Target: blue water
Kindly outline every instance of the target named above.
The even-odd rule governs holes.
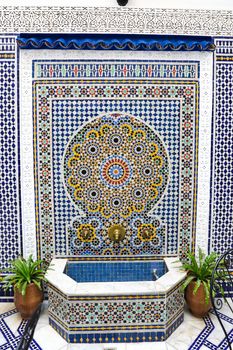
[[[64,271],[67,275],[73,279],[78,282],[116,282],[139,281],[151,281],[156,280],[153,271],[155,268],[157,271],[157,276],[160,277],[167,272],[166,266],[163,260],[155,261],[125,262],[76,262],[78,261],[72,262],[73,261],[68,262]]]

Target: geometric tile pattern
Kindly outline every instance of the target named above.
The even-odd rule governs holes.
[[[40,151],[35,156],[35,162],[36,178],[41,180],[36,186],[36,198],[41,198],[37,203],[37,230],[38,238],[41,242],[41,254],[49,259],[55,250],[57,254],[67,254],[64,230],[54,230],[52,212],[49,208],[54,206],[52,199],[56,190],[51,179],[59,179],[60,176],[52,174],[53,168],[59,167],[64,151],[56,156],[54,164],[50,164],[50,154],[56,154],[56,141],[51,140],[51,130],[53,135],[56,131],[53,124],[56,119],[56,114],[63,117],[58,139],[64,146],[64,139],[72,137],[71,130],[72,120],[76,120],[73,129],[77,131],[77,120],[84,119],[85,113],[89,114],[89,120],[98,114],[95,109],[94,115],[88,108],[94,100],[97,107],[110,99],[115,112],[119,98],[130,104],[130,101],[140,101],[142,107],[145,102],[148,108],[148,100],[157,101],[171,101],[175,107],[174,112],[176,116],[177,100],[181,106],[179,120],[175,127],[180,128],[178,137],[179,143],[174,155],[174,162],[181,173],[178,176],[179,191],[176,182],[175,187],[170,190],[180,194],[175,196],[175,206],[180,205],[181,209],[174,222],[167,230],[172,232],[172,236],[168,234],[168,254],[176,254],[179,249],[184,253],[189,247],[195,231],[195,222],[194,217],[195,207],[197,164],[196,152],[197,146],[197,136],[193,138],[198,126],[197,106],[198,100],[198,83],[194,81],[180,81],[175,80],[171,83],[153,81],[147,77],[141,85],[124,80],[120,83],[112,80],[110,85],[105,77],[101,84],[80,84],[74,79],[71,84],[68,80],[61,81],[59,86],[51,81],[34,81],[35,88],[34,92],[37,99],[37,110],[34,116],[34,124],[39,135],[34,141]],[[76,116],[72,108],[67,109],[63,107],[72,100],[79,101],[85,101],[84,107]],[[154,129],[160,133],[168,149],[169,140],[165,141],[166,133],[168,137],[174,138],[161,121],[161,130]],[[156,115],[152,110],[146,114],[153,127],[153,119],[160,120],[160,114]],[[180,227],[178,234],[174,239],[174,228],[177,223],[177,217]],[[164,110],[160,104],[161,119],[166,121],[165,115]],[[55,247],[53,247],[53,237],[52,232],[56,232]],[[157,208],[164,211],[168,217],[169,208]],[[169,112],[170,120],[174,119],[172,108]],[[118,106],[125,113],[124,102]],[[174,171],[171,175],[176,177],[178,172]],[[180,236],[180,248],[176,245]],[[64,191],[59,197],[60,204]],[[61,209],[66,207],[63,202]],[[171,123],[168,128],[173,129]],[[128,64],[126,60],[125,67]],[[165,107],[167,102],[164,102]]]
[[[204,317],[204,321],[206,325],[206,326],[198,336],[189,348],[189,350],[198,350],[201,348],[216,350],[225,350],[229,349],[227,339],[224,337],[218,345],[213,344],[213,342],[209,340],[208,339],[208,338],[214,330],[215,329],[211,315],[207,315],[209,316]],[[231,331],[227,333],[231,344],[233,344],[233,319],[225,314],[219,313],[220,318],[223,322],[223,320],[231,325]],[[211,314],[215,315],[214,311],[211,311]]]
[[[225,59],[228,60],[227,56],[231,54],[233,54],[233,39],[231,38],[227,38],[223,39],[215,39],[216,48],[216,52],[219,56],[220,54],[224,55]],[[217,56],[217,61],[223,58],[221,58]]]
[[[157,134],[145,124],[133,117],[129,115],[121,113],[111,113],[100,117],[91,121],[75,134],[67,145],[65,151],[63,163],[63,173],[64,183],[67,192],[72,202],[77,205],[86,213],[93,213],[98,212],[104,217],[109,217],[119,214],[122,218],[129,217],[133,211],[143,213],[150,211],[161,198],[166,188],[169,177],[169,161],[167,152],[158,134]],[[129,192],[131,194],[132,202],[125,202]],[[133,187],[135,183],[137,187]]]
[[[7,267],[9,261],[15,258],[21,253],[20,216],[19,166],[19,159],[18,138],[19,134],[17,98],[17,52],[15,42],[15,36],[0,36],[0,156],[0,234],[0,246],[1,268]]]
[[[233,211],[233,204],[232,200],[233,196],[233,169],[232,165],[233,151],[233,126],[232,121],[233,101],[232,97],[233,75],[233,51],[232,40],[228,41],[226,39],[223,41],[217,41],[221,55],[217,55],[215,69],[216,73],[216,85],[215,89],[216,93],[216,108],[214,124],[213,144],[212,187],[212,210],[209,212],[212,213],[210,230],[211,242],[210,249],[215,251],[221,253],[232,247],[232,233]]]
[[[198,79],[199,70],[197,62],[190,62],[186,63],[181,61],[177,62],[145,63],[132,64],[127,66],[118,59],[116,65],[102,61],[96,61],[96,63],[90,65],[88,60],[86,60],[87,64],[85,64],[85,59],[81,63],[70,61],[70,64],[57,62],[57,63],[44,62],[40,63],[38,60],[33,62],[33,79],[62,78],[97,78],[95,77],[110,78],[132,78],[136,77],[142,79],[147,77],[154,78]],[[108,73],[111,69],[111,74]]]
[[[17,329],[17,332],[12,333],[12,331],[6,322],[8,317],[17,313],[17,309],[13,309],[11,310],[6,312],[0,315],[0,332],[1,338],[5,338],[3,342],[2,339],[0,345],[0,350],[12,350],[16,349],[24,331],[25,327],[27,323],[26,321],[22,321]],[[42,350],[40,346],[37,344],[35,340],[32,340],[29,350]]]
[[[147,220],[148,213],[153,210],[161,199],[166,189],[169,179],[169,160],[168,155],[159,135],[138,119],[124,113],[110,113],[93,120],[87,124],[74,135],[66,147],[63,159],[63,173],[64,185],[71,202],[84,212],[88,220],[79,217],[73,221],[69,228],[69,234],[70,240],[68,245],[71,255],[82,255],[86,254],[97,255],[158,254],[165,253],[164,245],[165,241],[163,237],[166,233],[159,219]],[[122,224],[127,231],[123,241],[113,245],[108,236],[108,229],[114,224]]]
[[[167,330],[161,329],[156,328],[152,330],[149,329],[142,332],[140,330],[131,332],[130,330],[126,330],[121,332],[117,331],[117,333],[113,332],[99,332],[95,334],[89,332],[83,333],[79,333],[77,332],[73,333],[64,329],[60,324],[60,323],[49,317],[49,323],[67,342],[72,343],[79,343],[83,344],[94,343],[126,343],[149,342],[165,341],[179,326],[183,321],[183,312],[174,321]]]
[[[156,209],[156,215],[160,217],[163,222],[166,222],[167,230],[167,251],[169,255],[177,251],[178,239],[173,233],[178,232],[179,192],[179,164],[177,160],[180,156],[180,108],[181,104],[179,100],[161,100],[147,99],[146,101],[133,99],[127,100],[120,99],[114,100],[106,99],[102,99],[98,101],[89,99],[63,100],[58,99],[52,101],[52,108],[53,138],[52,142],[53,148],[53,173],[54,195],[54,227],[56,247],[56,254],[61,255],[66,253],[66,244],[64,237],[61,233],[66,231],[66,225],[75,215],[75,211],[71,205],[65,192],[63,184],[59,179],[62,177],[60,163],[61,155],[64,154],[65,146],[73,134],[90,120],[90,116],[105,113],[109,113],[113,110],[124,111],[132,115],[136,115],[159,133],[163,133],[163,140],[167,147],[171,165],[171,171],[172,175],[168,184],[167,193],[158,205]]]
[[[232,36],[232,24],[233,16],[232,11],[220,10],[198,9],[176,9],[152,8],[126,8],[102,7],[100,11],[97,7],[60,7],[56,6],[52,7],[25,7],[3,7],[0,12],[0,31],[4,33],[52,33],[116,33],[117,27],[117,33],[150,34],[168,34],[175,35],[179,34],[183,35]]]
[[[17,37],[13,36],[1,36],[0,39],[0,47],[1,55],[2,57],[3,53],[7,53],[8,54],[4,57],[6,58],[10,58],[8,57],[10,53],[13,54],[9,57],[14,58],[15,56],[16,46],[17,46],[15,38]]]
[[[107,329],[118,330],[121,324],[128,329],[132,329],[131,325],[136,324],[135,328],[142,325],[146,328],[149,323],[157,322],[159,323],[164,322],[165,317],[165,300],[161,298],[159,300],[151,301],[144,300],[136,303],[134,302],[121,302],[118,300],[116,306],[116,302],[110,302],[106,303],[106,301],[90,302],[85,306],[85,302],[75,305],[74,303],[70,305],[67,310],[69,316],[66,320],[67,324],[77,328],[77,329],[91,326],[99,326],[99,329],[103,328],[105,330]],[[161,310],[164,310],[162,313]]]
[[[71,342],[129,342],[146,341],[165,340],[183,320],[183,312],[184,300],[183,295],[180,291],[180,285],[177,286],[167,294],[142,295],[118,296],[65,296],[53,286],[49,284],[48,292],[49,304],[49,314],[50,324],[67,340]],[[143,335],[146,338],[142,339]]]

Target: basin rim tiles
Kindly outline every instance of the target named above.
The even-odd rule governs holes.
[[[77,282],[70,277],[66,275],[64,271],[69,258],[55,258],[51,261],[50,268],[46,275],[48,282],[56,288],[63,294],[69,296],[90,296],[135,295],[154,295],[167,293],[180,283],[186,276],[186,272],[180,270],[181,264],[178,257],[167,257],[162,259],[164,260],[168,271],[156,281],[142,281],[120,282]]]

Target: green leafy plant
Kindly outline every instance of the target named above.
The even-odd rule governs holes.
[[[47,264],[42,260],[33,260],[32,255],[31,255],[26,259],[20,257],[12,261],[10,267],[1,272],[7,271],[7,275],[1,277],[2,284],[5,291],[9,290],[11,287],[15,288],[24,296],[26,293],[26,289],[29,284],[34,283],[41,291],[42,287],[42,281],[47,281],[45,276],[47,269]]]
[[[195,285],[193,292],[194,296],[196,294],[202,283],[204,288],[205,294],[205,301],[207,305],[210,300],[210,282],[212,275],[213,270],[219,256],[217,253],[213,252],[206,256],[203,251],[199,247],[198,252],[197,258],[194,253],[190,252],[187,253],[187,257],[186,261],[182,262],[182,269],[188,272],[187,277],[181,287],[181,290],[184,291],[189,284],[194,281]],[[218,284],[216,275],[215,283],[221,293],[224,294],[222,287]],[[222,278],[224,278],[224,271],[222,271]]]

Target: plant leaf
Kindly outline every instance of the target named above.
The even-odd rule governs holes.
[[[2,287],[4,291],[8,290],[12,287],[16,287],[22,295],[25,295],[27,285],[32,282],[36,284],[37,286],[41,288],[41,281],[47,281],[45,277],[48,268],[45,261],[39,259],[34,261],[31,254],[27,259],[20,257],[12,261],[9,268],[1,271],[2,272],[7,272],[7,274],[1,276]]]
[[[187,277],[181,286],[181,291],[184,291],[189,284],[195,279],[195,278],[196,277],[191,275]]]
[[[201,284],[201,280],[199,279],[198,279],[195,284],[195,286],[193,292],[194,296],[197,292],[197,291],[199,288]]]

